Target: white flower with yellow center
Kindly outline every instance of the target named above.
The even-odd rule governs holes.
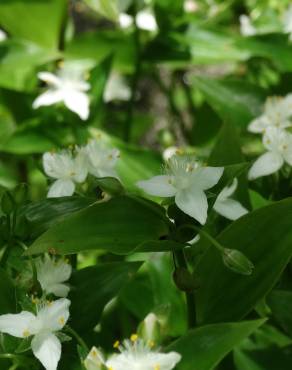
[[[86,92],[90,89],[90,84],[85,80],[84,75],[85,75],[84,70],[69,68],[62,68],[55,74],[48,72],[42,72],[38,73],[39,79],[47,83],[49,87],[49,89],[40,95],[33,103],[33,108],[37,109],[42,106],[48,106],[56,103],[63,102],[68,109],[79,115],[82,120],[86,120],[89,116],[89,97]]]
[[[284,130],[277,128],[273,127],[269,127],[266,131],[263,137],[263,143],[267,151],[256,160],[250,169],[247,177],[251,180],[255,179],[259,177],[266,176],[276,172],[283,166],[285,162],[292,166],[292,134]]]
[[[236,191],[238,184],[238,180],[234,179],[231,185],[224,188],[223,189],[219,194],[215,202],[214,206],[214,210],[219,214],[226,218],[231,220],[235,220],[239,218],[245,214],[249,211],[244,207],[237,200],[231,199],[231,197],[234,193]]]
[[[137,185],[147,193],[154,196],[165,197],[171,197],[175,196],[175,203],[182,211],[195,219],[202,224],[205,224],[207,218],[208,202],[204,191],[212,187],[217,184],[223,173],[224,169],[223,167],[202,167],[195,161],[189,158],[181,156],[172,156],[169,160],[167,174],[165,175],[156,176],[148,180],[138,182]]]
[[[292,94],[288,94],[287,96],[283,97],[272,97],[268,98],[265,104],[263,114],[251,122],[248,127],[248,130],[253,133],[264,133],[268,127],[275,127],[284,129],[292,126],[291,115],[292,117]]]
[[[69,317],[69,311],[70,301],[67,299],[60,299],[56,301],[51,302],[40,308],[36,315],[27,311],[23,311],[18,314],[6,314],[0,316],[0,332],[5,333],[20,338],[26,338],[33,336],[31,347],[34,355],[42,364],[46,370],[56,370],[61,356],[61,342],[55,334],[63,328]]]
[[[41,286],[43,291],[47,294],[53,294],[58,297],[66,297],[68,294],[70,289],[68,285],[64,284],[70,277],[72,272],[72,268],[70,264],[66,261],[62,259],[58,260],[48,255],[45,255],[44,259],[38,259],[36,263],[37,279]]]
[[[106,361],[106,367],[110,370],[169,370],[173,369],[176,365],[181,359],[181,355],[176,352],[163,353],[154,350],[142,340],[135,335],[131,335],[131,340],[125,340],[121,346],[118,342],[116,345],[120,352],[119,354],[115,354]]]
[[[102,141],[98,140],[92,140],[83,148],[83,152],[87,158],[87,162],[88,172],[94,176],[98,178],[109,177],[113,177],[118,178],[118,176],[115,168],[120,155],[119,149],[108,148]]]
[[[73,156],[71,151],[67,150],[68,151],[62,151],[58,153],[48,152],[43,155],[43,164],[44,172],[50,177],[57,180],[51,185],[47,196],[50,198],[55,197],[70,196],[74,193],[75,189],[75,183],[82,183],[85,179],[87,175],[86,161],[84,155],[82,151],[78,151],[76,157]]]

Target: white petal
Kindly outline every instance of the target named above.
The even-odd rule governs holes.
[[[60,180],[56,180],[51,186],[48,193],[47,197],[50,198],[61,197],[66,196],[70,196],[74,193],[75,187],[75,185],[73,181],[69,179],[58,179]]]
[[[75,175],[73,177],[76,182],[80,183],[84,181],[85,181],[86,178],[88,173],[87,164],[87,159],[86,154],[84,150],[79,150],[75,158],[74,163],[74,171]]]
[[[52,73],[48,72],[39,72],[37,75],[39,79],[45,82],[54,86],[61,86],[61,81],[59,77]]]
[[[61,357],[61,344],[58,338],[54,334],[50,333],[43,333],[35,336],[32,341],[31,345],[34,356],[42,363],[46,370],[57,370],[58,363]]]
[[[231,199],[226,199],[222,201],[215,202],[214,207],[215,211],[224,217],[231,220],[235,220],[239,218],[245,214],[249,212],[248,211],[247,209],[241,205],[241,203],[235,200]]]
[[[176,365],[181,359],[181,355],[179,353],[175,352],[171,352],[169,353],[157,353],[155,356],[155,361],[159,367],[160,370],[169,370],[173,369]],[[154,365],[155,367],[155,362]]]
[[[206,221],[207,217],[208,204],[206,195],[201,189],[193,188],[191,189],[187,189],[181,190],[177,193],[175,198],[175,202],[180,209],[185,213],[194,218],[203,225]]]
[[[35,99],[32,106],[35,109],[39,108],[41,106],[47,106],[52,105],[59,102],[63,101],[63,97],[62,93],[58,90],[53,89],[49,89]]]
[[[257,118],[252,121],[251,122],[248,127],[248,131],[254,133],[262,133],[267,128],[270,123],[268,119],[265,115],[263,115]]]
[[[141,29],[148,31],[156,31],[158,27],[157,24],[156,20],[153,14],[148,10],[142,10],[137,13],[136,20],[137,26]]]
[[[46,330],[51,332],[61,330],[66,323],[69,317],[69,307],[71,303],[68,299],[62,298],[55,301],[49,303],[38,312],[37,318],[42,325],[42,330],[44,331]]]
[[[70,290],[70,288],[68,285],[59,283],[58,284],[54,284],[48,287],[46,291],[48,294],[51,293],[55,295],[57,297],[63,297],[61,298],[67,297]]]
[[[231,185],[229,186],[224,187],[220,193],[219,194],[216,201],[217,203],[217,199],[219,201],[224,200],[232,196],[236,190],[238,185],[238,181],[235,177]]]
[[[101,366],[105,364],[103,356],[101,352],[96,347],[92,347],[91,351],[90,351],[85,360],[84,363],[86,370],[99,370],[103,368],[103,367]]]
[[[287,145],[287,149],[283,151],[283,156],[285,161],[291,166],[292,166],[292,141],[290,140]]]
[[[206,190],[212,187],[217,184],[223,173],[224,169],[223,167],[203,167],[196,170],[195,170],[192,176],[192,182],[196,188],[199,188],[203,190]]]
[[[24,338],[34,334],[31,329],[32,325],[37,318],[31,313],[27,311],[23,311],[18,314],[6,314],[0,316],[0,332],[4,333],[9,334],[15,337]]]
[[[89,99],[88,95],[82,92],[80,92],[72,90],[66,94],[64,98],[64,102],[68,109],[79,115],[79,117],[83,120],[87,120],[89,116]]]
[[[148,180],[140,181],[136,183],[137,186],[142,189],[148,194],[155,196],[166,197],[171,197],[175,195],[177,191],[176,189],[172,184],[172,178],[169,176],[163,175],[159,175],[161,176],[156,176]]]
[[[283,165],[284,161],[281,155],[277,153],[273,152],[266,152],[266,153],[260,156],[254,163],[250,169],[248,175],[249,180],[252,180],[262,176],[266,176],[278,171],[281,167]]]

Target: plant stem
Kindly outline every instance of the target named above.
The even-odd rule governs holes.
[[[87,351],[89,351],[89,349],[86,343],[85,342],[77,332],[72,328],[68,325],[67,324],[65,328],[68,333],[75,337],[75,338],[80,345]]]
[[[124,138],[127,143],[131,140],[131,131],[133,122],[135,101],[137,90],[139,78],[141,67],[141,52],[140,31],[137,25],[136,20],[137,9],[135,9],[134,16],[134,24],[135,28],[134,35],[135,59],[135,67],[134,72],[132,77],[131,90],[131,96],[128,107],[128,111],[125,126]]]
[[[194,292],[185,292],[186,298],[187,307],[188,315],[188,324],[189,328],[192,328],[196,326],[196,312],[195,297]],[[179,251],[174,251],[174,255],[178,266],[179,267],[186,269],[188,269],[187,263],[185,257],[183,250],[177,250]]]

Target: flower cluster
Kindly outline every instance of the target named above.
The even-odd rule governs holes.
[[[22,339],[32,337],[31,348],[34,355],[42,364],[46,370],[56,370],[61,356],[61,343],[57,333],[62,330],[69,318],[69,307],[71,302],[66,297],[69,291],[69,287],[64,284],[70,277],[72,270],[70,265],[66,261],[53,259],[47,255],[43,259],[39,258],[36,262],[37,278],[43,290],[43,294],[41,299],[33,298],[35,304],[35,308],[34,312],[24,310],[17,314],[5,314],[0,316],[0,332]],[[52,301],[47,301],[47,296],[51,294],[63,298]]]
[[[267,151],[257,159],[250,169],[248,176],[251,181],[259,177],[266,176],[278,171],[285,163],[292,166],[292,135],[288,130],[292,125],[292,94],[288,94],[286,97],[276,97],[268,98],[264,107],[263,114],[251,122],[248,127],[248,130],[253,133],[258,133],[262,134],[264,147]]]
[[[116,163],[119,157],[119,150],[110,148],[107,147],[104,143],[97,140],[92,140],[85,146],[76,148],[73,154],[73,150],[64,150],[57,153],[51,152],[46,152],[43,156],[43,165],[44,171],[47,175],[55,180],[51,186],[48,193],[48,197],[55,197],[70,196],[74,193],[76,184],[84,182],[88,174],[88,173],[98,178],[107,177],[112,177],[119,178],[115,169]]]
[[[139,338],[137,334],[133,334],[129,340],[124,340],[122,344],[118,341],[113,345],[120,353],[112,355],[106,360],[100,351],[95,347],[92,348],[85,361],[85,366],[87,370],[101,370],[103,366],[110,370],[123,370],[128,369],[151,370],[172,370],[181,359],[181,355],[176,352],[163,353],[153,349],[154,342],[145,343],[145,340]]]

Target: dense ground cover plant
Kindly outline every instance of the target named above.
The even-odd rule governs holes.
[[[49,370],[289,370],[292,363],[292,289],[291,278],[292,232],[292,36],[292,9],[289,1],[257,0],[188,0],[182,1],[160,0],[1,0],[0,9],[0,370]]]

